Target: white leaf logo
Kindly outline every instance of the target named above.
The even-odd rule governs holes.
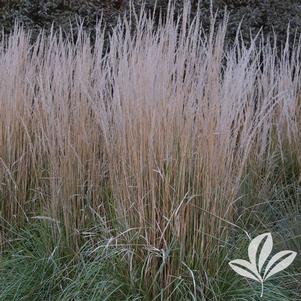
[[[263,295],[263,287],[264,281],[272,276],[288,267],[294,260],[297,254],[296,252],[288,250],[282,251],[278,253],[271,258],[269,262],[266,262],[272,251],[273,243],[271,233],[265,233],[258,236],[251,241],[249,245],[248,250],[249,261],[238,259],[229,262],[230,267],[238,274],[261,283],[261,298]]]

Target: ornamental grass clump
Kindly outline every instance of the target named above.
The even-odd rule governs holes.
[[[237,204],[241,197],[241,186],[250,168],[259,174],[267,168],[266,161],[276,152],[293,156],[299,169],[300,161],[300,43],[290,53],[287,46],[279,58],[274,45],[257,37],[247,48],[238,37],[233,45],[225,45],[227,18],[219,25],[212,23],[209,35],[203,32],[199,15],[190,21],[189,5],[185,5],[183,15],[175,21],[171,6],[164,22],[155,27],[154,20],[142,11],[140,15],[135,14],[131,20],[121,19],[110,37],[109,49],[104,52],[104,31],[98,26],[95,43],[91,44],[88,36],[80,29],[77,41],[64,40],[61,33],[52,31],[49,36],[41,32],[36,42],[30,45],[30,35],[18,26],[8,38],[0,42],[0,209],[5,240],[7,225],[21,225],[35,218],[46,219],[53,225],[53,235],[57,235],[58,223],[72,249],[79,249],[82,240],[81,229],[95,227],[111,237],[107,245],[125,245],[133,264],[144,262],[140,272],[151,296],[166,296],[171,294],[183,270],[194,277],[204,277],[217,269],[215,254],[219,254],[228,235],[228,226],[234,226],[239,212]],[[193,293],[203,294],[206,289],[205,283]],[[200,269],[198,275],[193,274],[196,269]]]

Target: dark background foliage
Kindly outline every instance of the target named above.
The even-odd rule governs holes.
[[[92,31],[92,37],[94,27],[102,14],[104,20],[107,24],[109,29],[113,27],[117,20],[119,15],[123,13],[129,13],[129,5],[128,0],[29,0],[0,0],[0,26],[4,28],[4,32],[7,33],[12,29],[16,20],[20,22],[28,29],[32,29],[34,37],[41,27],[50,30],[52,23],[56,28],[61,27],[65,35],[70,34],[72,28],[75,35],[78,22],[83,21],[85,28]],[[273,36],[274,30],[278,37],[278,43],[281,44],[286,41],[287,27],[289,23],[292,36],[295,32],[300,33],[301,23],[301,0],[212,0],[213,10],[217,12],[217,19],[221,20],[223,17],[225,6],[230,14],[227,39],[230,41],[234,39],[239,22],[243,19],[242,26],[242,35],[247,41],[251,34],[254,36],[261,28],[264,34]],[[192,15],[195,15],[198,5],[202,17],[204,26],[208,28],[210,15],[210,0],[190,0],[192,7]],[[167,8],[167,0],[157,0],[156,16],[158,17],[160,9],[164,13]],[[155,5],[155,0],[146,0],[146,8],[153,12]],[[174,0],[177,13],[181,12],[182,7],[184,0]],[[143,0],[133,1],[135,7],[140,8]]]
[[[107,24],[108,32],[116,23],[120,14],[129,13],[129,0],[27,0],[0,1],[0,26],[4,28],[4,33],[9,33],[12,29],[16,20],[24,25],[25,29],[31,29],[34,38],[41,28],[49,30],[53,23],[55,28],[62,27],[64,35],[68,35],[72,32],[76,36],[78,23],[82,21],[86,30],[91,32],[92,39],[95,25],[102,15],[105,23]],[[235,37],[238,24],[243,20],[241,27],[243,36],[247,42],[250,36],[254,36],[260,29],[264,35],[273,37],[274,31],[277,35],[278,39],[278,44],[281,45],[286,41],[288,23],[290,26],[291,40],[290,44],[293,44],[293,38],[295,33],[299,34],[301,31],[301,0],[212,0],[213,11],[217,13],[217,20],[220,21],[223,17],[226,6],[230,15],[228,29],[227,40],[231,42]],[[192,15],[194,15],[199,7],[200,12],[205,29],[209,27],[210,11],[210,0],[190,0],[192,7]],[[161,11],[163,15],[167,8],[168,0],[158,0],[155,11],[155,0],[146,0],[146,9],[154,12],[158,19]],[[180,13],[185,0],[174,0],[177,13]],[[143,0],[137,0],[132,2],[137,9],[141,7]]]

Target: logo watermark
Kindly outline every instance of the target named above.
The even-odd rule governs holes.
[[[287,250],[282,251],[276,254],[269,260],[267,259],[270,257],[273,247],[273,242],[271,233],[264,233],[254,238],[250,243],[248,249],[248,253],[249,261],[241,259],[233,260],[229,262],[230,267],[238,274],[261,283],[261,297],[263,296],[264,282],[272,276],[290,266],[296,257],[297,253],[293,251]]]

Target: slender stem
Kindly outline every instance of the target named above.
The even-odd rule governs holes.
[[[264,286],[263,285],[263,281],[261,281],[261,293],[260,297],[262,298],[263,296],[263,292]]]

